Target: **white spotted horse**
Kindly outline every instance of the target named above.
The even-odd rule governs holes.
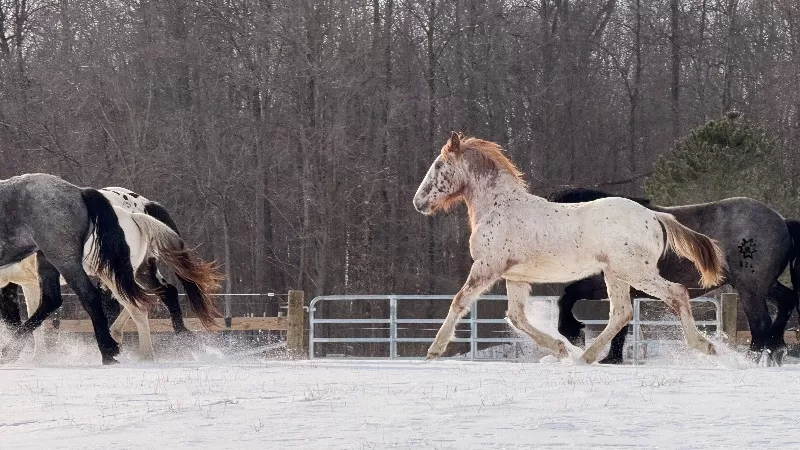
[[[210,293],[216,289],[220,278],[212,264],[202,262],[192,250],[186,249],[185,244],[177,233],[169,216],[163,208],[154,215],[168,218],[160,220],[135,210],[154,211],[153,203],[146,200],[134,201],[138,196],[120,188],[108,188],[100,191],[112,204],[131,250],[131,263],[136,272],[136,281],[159,296],[169,309],[176,332],[185,330],[177,297],[177,290],[160,275],[156,266],[156,258],[166,263],[187,288],[190,303],[204,326],[209,328],[214,326],[213,318],[217,313],[211,301]],[[0,284],[11,282],[22,286],[29,314],[33,313],[38,307],[39,295],[36,254],[19,263],[0,269]],[[140,356],[144,359],[152,359],[154,355],[147,318],[147,310],[128,304],[118,297],[123,309],[109,331],[116,342],[120,343],[125,322],[132,316],[139,332]],[[35,354],[44,348],[43,334],[35,331]],[[0,309],[10,309],[6,306]]]
[[[786,352],[784,330],[793,310],[798,307],[798,291],[800,287],[800,267],[797,263],[800,255],[800,222],[785,219],[777,212],[762,203],[752,199],[740,197],[700,204],[670,207],[654,206],[647,199],[631,198],[652,210],[672,214],[682,223],[717,240],[722,248],[727,261],[726,282],[739,293],[740,303],[748,321],[752,337],[749,350],[752,359],[759,360],[766,353],[768,364],[780,364]],[[559,332],[577,345],[581,344],[580,332],[584,325],[575,318],[572,311],[574,304],[580,299],[595,300],[606,298],[606,287],[602,277],[597,275],[576,281],[566,286],[559,300]],[[661,274],[667,279],[689,286],[692,298],[705,294],[709,291],[695,283],[697,272],[688,262],[668,253],[658,263]],[[571,188],[548,194],[547,199],[561,203],[582,202],[610,197],[607,193],[593,189]],[[623,362],[623,348],[627,331],[626,326],[612,341],[608,355],[600,362],[616,364]],[[789,263],[794,291],[777,280]],[[776,302],[778,309],[775,320],[771,320],[766,299]],[[640,291],[635,296],[649,296]]]
[[[565,204],[549,202],[543,198],[529,194],[520,172],[495,143],[473,138],[466,139],[454,132],[432,164],[415,195],[413,203],[418,212],[429,215],[463,201],[467,206],[471,230],[470,249],[473,263],[466,281],[454,298],[447,316],[428,351],[428,360],[442,355],[453,336],[457,322],[479,295],[501,279],[505,279],[508,298],[508,317],[512,325],[528,335],[541,347],[548,349],[560,358],[568,356],[564,343],[536,329],[528,320],[525,313],[531,283],[567,282],[603,272],[611,302],[608,326],[580,357],[585,364],[596,361],[598,354],[618,331],[632,319],[631,286],[664,300],[680,317],[686,342],[691,347],[705,354],[715,354],[714,345],[698,332],[691,311],[687,289],[682,285],[664,280],[656,265],[667,248],[690,260],[699,271],[702,286],[714,286],[722,283],[725,263],[720,249],[711,239],[684,226],[669,214],[652,211],[629,199],[609,198],[585,203]]]

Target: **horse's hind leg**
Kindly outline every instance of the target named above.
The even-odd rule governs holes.
[[[181,309],[179,301],[178,291],[176,287],[166,281],[158,271],[155,258],[150,257],[145,263],[141,265],[137,271],[137,281],[148,288],[156,292],[156,293],[169,312],[175,334],[187,333],[189,332],[184,323]]]
[[[506,280],[506,285],[508,300],[508,318],[512,325],[532,338],[537,345],[549,350],[559,357],[567,357],[568,353],[563,342],[537,329],[528,321],[525,310],[530,290],[530,285],[523,282],[514,282]]]
[[[148,312],[149,307],[145,306],[124,305],[129,312],[136,326],[139,337],[140,350],[139,353],[141,359],[150,361],[154,359],[154,352],[149,325]]]
[[[13,330],[16,330],[22,323],[19,308],[17,301],[18,285],[13,283],[10,283],[1,289],[0,290],[0,319]]]
[[[581,286],[585,284],[593,284],[591,280],[585,279],[570,284],[564,288],[563,294],[559,297],[558,302],[559,315],[558,316],[558,331],[574,345],[584,345],[585,343],[581,336],[581,330],[586,326],[576,319],[573,312],[573,308],[577,301],[582,299],[581,293],[582,289]]]
[[[103,311],[100,292],[85,272],[81,263],[82,255],[82,250],[75,262],[62,263],[57,266],[62,275],[80,300],[83,307],[91,319],[98,346],[102,356],[102,364],[113,364],[118,362],[113,358],[119,353],[119,347],[110,334],[108,321]],[[40,262],[40,277],[41,275],[41,260]]]
[[[113,323],[110,328],[110,333],[112,337],[118,344],[122,343],[124,327],[128,320],[131,316],[127,308],[123,307],[117,317]]]
[[[188,328],[186,327],[183,319],[181,307],[179,301],[179,295],[176,287],[165,280],[160,280],[163,281],[162,288],[157,291],[158,295],[162,302],[167,308],[169,312],[175,334],[186,334],[190,332]]]
[[[751,340],[749,348],[750,358],[757,362],[761,356],[770,339],[771,331],[773,327],[766,301],[766,293],[757,293],[749,290],[737,289],[740,296],[740,304],[746,316],[751,335]]]
[[[120,300],[117,299],[111,289],[101,282],[98,287],[102,300],[104,313],[108,317],[117,316],[109,329],[111,336],[117,343],[121,345],[123,340],[123,330],[125,325],[130,317],[130,315]]]
[[[769,297],[777,303],[778,309],[776,316],[771,328],[770,337],[767,343],[767,348],[770,352],[770,360],[778,365],[782,365],[782,360],[786,353],[786,344],[784,338],[784,331],[793,311],[797,305],[798,299],[795,293],[790,289],[779,282],[777,282],[770,288]]]
[[[613,338],[610,344],[609,351],[606,357],[597,362],[601,364],[622,364],[623,360],[623,354],[625,341],[629,330],[629,325],[625,324]]]
[[[662,300],[679,316],[687,345],[705,354],[716,354],[714,345],[699,333],[693,318],[688,290],[683,285],[664,280],[657,272],[649,275],[644,274],[629,282],[637,289]]]
[[[117,320],[121,322],[120,330],[127,320],[126,313],[132,318],[137,328],[137,332],[139,337],[139,355],[142,360],[154,360],[154,352],[152,343],[148,317],[150,308],[146,305],[136,305],[120,299],[124,298],[118,294],[113,287],[109,286],[115,298],[119,299],[125,310],[121,313]],[[121,338],[121,330],[119,334]]]
[[[625,282],[606,272],[604,276],[607,288],[610,302],[609,319],[609,323],[592,344],[582,355],[582,360],[588,364],[590,364],[596,361],[599,353],[615,336],[622,328],[628,324],[633,317],[633,313],[630,296],[630,286]]]

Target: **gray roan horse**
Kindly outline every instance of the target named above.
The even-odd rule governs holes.
[[[136,284],[130,260],[130,250],[113,208],[107,199],[95,189],[77,187],[55,176],[44,174],[28,174],[0,181],[0,265],[4,266],[18,262],[39,251],[39,273],[41,292],[41,305],[13,334],[13,339],[2,350],[2,362],[15,360],[34,330],[56,309],[62,304],[59,273],[76,294],[90,317],[104,364],[114,363],[120,348],[110,335],[108,321],[102,310],[100,293],[87,274],[87,270],[96,275],[116,293],[135,305],[146,305],[152,302],[144,289]],[[95,256],[84,265],[84,246],[90,245],[89,254]]]
[[[800,267],[796,265],[800,242],[800,222],[784,219],[780,214],[763,204],[752,199],[739,197],[703,204],[674,207],[651,206],[647,199],[631,198],[652,210],[670,213],[685,225],[716,240],[723,249],[727,261],[726,282],[739,292],[741,306],[747,317],[752,337],[750,348],[752,358],[759,359],[765,349],[769,355],[768,362],[780,364],[785,353],[784,330],[793,310],[798,304],[797,290],[800,286]],[[595,300],[606,298],[606,287],[602,276],[593,276],[568,284],[559,300],[559,331],[573,343],[580,344],[580,331],[585,325],[576,320],[572,312],[573,305],[580,299]],[[697,285],[697,272],[692,263],[669,252],[659,263],[660,272],[666,279],[686,285],[692,297],[698,297],[709,291]],[[612,196],[599,190],[573,188],[547,195],[548,200],[564,203],[584,202]],[[604,363],[622,363],[625,337],[629,328],[625,327],[613,338],[608,356],[600,361]],[[790,261],[793,291],[777,280]],[[769,298],[779,306],[776,318],[772,322],[766,303]],[[634,295],[644,297],[650,296],[638,291]]]
[[[190,333],[183,319],[177,288],[164,278],[157,267],[155,258],[148,258],[146,270],[138,270],[136,276],[142,285],[155,287],[154,292],[168,309],[175,333],[180,334]],[[148,199],[128,189],[120,187],[107,187],[98,190],[113,205],[131,213],[146,214],[161,222],[180,236],[177,226],[166,208],[157,202]],[[205,288],[175,272],[176,278],[182,283],[188,299],[195,310],[202,311],[198,315],[206,325],[212,325],[210,312],[213,308]],[[0,291],[0,321],[12,327],[20,326],[21,320],[17,303],[17,283],[10,283]],[[126,315],[118,319],[119,331],[129,316],[112,297],[105,285],[99,284],[99,288],[102,293],[107,316],[117,317],[121,313]],[[113,337],[115,330],[113,325],[111,331]],[[3,280],[3,275],[0,271],[0,280]]]

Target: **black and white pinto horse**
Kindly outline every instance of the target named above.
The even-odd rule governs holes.
[[[177,226],[168,211],[160,204],[123,187],[107,187],[99,190],[113,205],[132,213],[145,214],[154,218],[166,225],[176,234],[180,236]],[[165,279],[156,266],[155,258],[151,258],[148,262],[151,270],[156,276],[155,280],[159,285],[156,292],[162,302],[168,309],[175,333],[179,334],[188,332],[183,320],[177,288]],[[217,285],[201,286],[197,283],[183,276],[176,270],[175,275],[181,283],[188,299],[194,310],[206,310],[212,308],[208,291]],[[130,315],[126,310],[123,309],[111,328],[111,333],[119,342],[122,337],[122,330]],[[207,326],[213,326],[208,314],[202,314],[198,316],[203,324]],[[217,283],[220,277],[215,274],[216,280],[212,283]]]
[[[170,311],[176,332],[186,331],[177,297],[177,290],[162,277],[156,266],[156,258],[163,261],[176,275],[185,286],[191,305],[205,327],[213,327],[213,318],[217,314],[210,297],[211,292],[218,287],[219,277],[213,266],[200,260],[193,251],[187,250],[184,242],[174,230],[174,223],[162,207],[122,188],[107,188],[100,191],[112,204],[131,250],[131,264],[135,270],[137,283],[158,295]],[[38,309],[40,296],[36,254],[20,262],[0,269],[0,285],[9,282],[21,285],[23,289],[29,316]],[[132,316],[139,332],[140,356],[144,359],[150,359],[154,357],[148,322],[148,311],[117,299],[124,308],[110,330],[112,338],[121,344],[123,325]],[[43,330],[34,331],[35,357],[44,347]],[[17,310],[16,316],[7,314],[13,327],[14,318],[19,322]],[[5,303],[0,309],[9,311],[14,308]],[[148,210],[157,212],[152,215],[137,212]],[[7,286],[3,293],[11,296]],[[0,302],[9,303],[3,296]],[[152,216],[167,217],[159,220]]]
[[[747,318],[752,336],[750,351],[753,359],[759,359],[766,349],[769,356],[768,362],[779,364],[786,351],[784,331],[792,312],[798,306],[798,290],[800,286],[800,268],[797,263],[800,252],[800,222],[785,219],[778,213],[762,203],[752,199],[739,197],[702,204],[673,207],[652,206],[647,199],[631,198],[652,210],[671,214],[685,225],[716,240],[724,252],[727,263],[725,278],[727,283],[738,292],[742,308]],[[597,275],[569,283],[559,300],[559,332],[576,344],[581,344],[580,330],[585,326],[574,317],[572,308],[579,299],[598,300],[606,297],[606,287],[602,275]],[[658,266],[663,278],[688,286],[691,297],[698,297],[710,291],[696,283],[698,273],[692,263],[669,252],[659,261]],[[561,203],[579,203],[612,196],[599,190],[573,188],[550,194],[547,199]],[[628,330],[627,325],[612,340],[609,353],[602,363],[622,363],[625,338]],[[791,261],[790,271],[795,291],[778,282],[778,278]],[[777,317],[772,322],[766,303],[768,298],[778,305]],[[634,296],[649,297],[646,293],[635,291]]]
[[[144,289],[136,283],[129,248],[113,207],[99,191],[89,188],[81,188],[52,175],[44,174],[28,174],[0,181],[0,267],[17,263],[34,254],[39,255],[37,271],[41,290],[41,301],[37,310],[12,333],[12,340],[2,348],[2,361],[15,360],[32,333],[62,302],[59,279],[61,275],[77,295],[91,320],[103,363],[108,364],[116,362],[114,358],[119,352],[119,345],[110,335],[108,322],[102,310],[100,293],[88,275],[98,276],[114,293],[116,297],[132,305],[146,307],[151,301]]]

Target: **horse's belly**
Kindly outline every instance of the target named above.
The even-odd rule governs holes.
[[[516,264],[511,267],[504,273],[503,278],[507,280],[531,283],[551,283],[568,282],[585,278],[596,274],[602,271],[602,268],[598,262],[589,260],[585,262],[574,261],[566,262],[550,262],[524,263]]]

